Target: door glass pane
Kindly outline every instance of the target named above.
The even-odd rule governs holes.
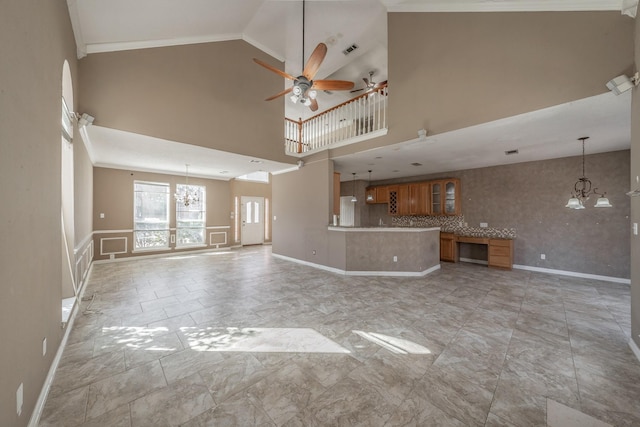
[[[259,211],[259,204],[256,202],[254,202],[254,223],[258,224],[259,222],[260,224]]]
[[[252,202],[247,202],[246,205],[246,223],[251,225],[253,216],[252,215]]]

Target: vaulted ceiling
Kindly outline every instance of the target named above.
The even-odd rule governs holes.
[[[303,31],[303,2],[298,0],[109,0],[67,0],[78,49],[78,57],[94,53],[164,46],[242,39],[285,63],[285,71],[294,75],[299,74],[304,62],[317,43],[324,42],[330,49],[318,73],[319,78],[336,78],[354,81],[358,88],[370,70],[375,72],[374,81],[387,80],[387,12],[535,11],[584,10],[615,10],[634,15],[638,0],[361,0],[306,0]],[[323,109],[342,102],[349,93],[321,94],[319,101]],[[116,136],[112,135],[104,141],[106,132],[95,136],[96,153],[108,153],[109,145],[108,140],[116,141]],[[286,102],[286,115],[290,117],[305,117],[310,114],[306,108],[302,109]],[[173,165],[167,164],[162,171],[174,173],[184,169],[184,163]],[[338,160],[347,166],[360,161],[357,156]],[[352,45],[359,47],[349,55],[343,54],[343,50]],[[627,109],[628,101],[619,99],[617,109]],[[110,158],[125,157],[110,152]],[[556,131],[561,131],[559,123],[552,127]],[[548,158],[554,154],[548,152],[540,158]],[[148,169],[148,165],[137,165],[139,169]],[[269,72],[261,69],[256,66],[256,72]],[[128,164],[127,168],[136,169],[136,165]],[[403,151],[395,149],[396,157]],[[175,145],[176,151],[185,148]],[[490,129],[486,137],[491,139]],[[539,124],[540,129],[549,128]],[[113,147],[122,146],[114,142]],[[283,165],[272,165],[276,169]]]

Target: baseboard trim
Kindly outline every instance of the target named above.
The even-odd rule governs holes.
[[[537,272],[575,277],[605,281],[624,284],[631,284],[631,279],[613,277],[569,271],[563,270],[551,269],[545,268],[514,264],[512,268],[517,269]]]
[[[280,259],[319,269],[346,276],[367,276],[390,277],[421,277],[439,269],[440,269],[440,263],[428,269],[418,272],[390,271],[348,271],[302,260],[274,253],[273,256]]]
[[[640,360],[640,349],[633,339],[631,338],[630,337],[629,344],[629,345],[632,351],[638,360],[639,362]]]
[[[79,302],[82,300],[88,279],[92,273],[93,261],[92,261],[82,282],[71,314],[68,321],[64,326],[65,330],[63,337],[57,350],[38,398],[35,405],[27,427],[38,427],[43,410],[54,378],[65,348],[77,314],[80,306]]]

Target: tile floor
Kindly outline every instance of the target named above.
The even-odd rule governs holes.
[[[42,415],[40,426],[343,426],[544,426],[578,420],[581,427],[603,425],[640,426],[640,364],[627,345],[630,333],[630,290],[624,285],[520,271],[503,272],[476,265],[443,263],[442,269],[423,278],[346,277],[273,258],[269,246],[230,251],[95,265],[84,295],[95,299],[82,302]]]

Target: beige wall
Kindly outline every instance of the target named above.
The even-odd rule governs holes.
[[[77,74],[75,46],[65,0],[41,1],[2,1],[0,17],[0,50],[2,57],[0,69],[0,184],[0,196],[5,203],[0,219],[0,354],[0,426],[23,426],[27,424],[63,334],[61,327],[61,178],[60,174],[61,154],[60,118],[63,61],[68,60],[74,80]],[[20,383],[24,383],[24,404],[21,416],[16,414],[16,392]],[[42,341],[46,337],[48,342],[48,353],[42,356]]]
[[[179,176],[95,167],[93,177],[94,206],[93,213],[93,222],[95,231],[94,242],[96,250],[95,259],[107,259],[107,255],[100,255],[100,244],[102,238],[106,238],[123,236],[128,238],[127,254],[116,254],[116,258],[138,255],[149,255],[157,252],[149,251],[133,253],[132,228],[133,230],[133,189],[134,181],[144,181],[170,183],[170,195],[175,194],[176,184],[185,182],[184,176]],[[213,180],[194,177],[189,177],[189,183],[195,185],[204,185],[206,189],[206,199],[207,203],[206,222],[206,227],[229,227],[224,229],[213,229],[207,230],[207,243],[210,231],[227,231],[227,245],[220,245],[223,247],[232,245],[234,240],[233,229],[233,222],[229,216],[232,211],[230,185],[228,181]],[[175,208],[171,208],[170,213],[170,227],[175,229]],[[175,251],[175,244],[171,244],[171,251]],[[121,229],[119,233],[108,232]],[[104,218],[100,218],[100,213],[104,213]]]
[[[74,226],[75,246],[76,251],[80,251],[91,236],[93,229],[93,167],[86,148],[78,131],[74,138],[74,202],[75,213],[74,218],[75,222]]]
[[[236,196],[240,201],[242,196],[261,197],[265,199],[265,209],[268,209],[267,215],[268,214],[265,226],[268,231],[268,238],[265,239],[265,242],[271,242],[272,238],[273,215],[272,214],[273,207],[272,190],[272,179],[269,183],[265,183],[237,180],[230,180],[231,198],[230,202],[232,207],[234,207]],[[242,231],[241,227],[237,237],[236,235],[237,243],[235,244],[240,244]]]
[[[334,150],[337,155],[414,139],[418,129],[425,128],[432,135],[572,101],[606,92],[605,83],[613,77],[631,70],[633,63],[633,19],[614,12],[494,13],[388,13],[388,49],[389,77],[388,132],[386,136]]]
[[[330,265],[331,254],[329,249],[327,228],[331,217],[331,205],[333,181],[333,162],[329,160],[326,151],[310,160],[301,168],[295,171],[273,176],[273,215],[277,218],[273,222],[273,253],[324,265]]]
[[[80,111],[87,112],[96,118],[93,124],[176,141],[241,154],[290,163],[296,160],[284,155],[283,136],[284,97],[267,103],[265,98],[282,90],[283,79],[254,63],[251,58],[257,57],[281,69],[283,65],[244,41],[220,42],[95,54],[91,54],[79,61],[80,81]]]
[[[378,181],[373,184],[408,182],[451,177],[459,178],[461,182],[461,200],[462,214],[470,227],[479,227],[480,222],[487,222],[491,228],[515,228],[517,235],[514,246],[514,264],[622,278],[630,278],[629,231],[630,200],[625,194],[628,184],[630,154],[628,150],[586,156],[586,173],[595,186],[606,193],[614,208],[608,209],[594,209],[595,197],[591,198],[585,210],[572,210],[564,207],[575,182],[581,176],[581,156],[451,172],[396,180]],[[460,254],[464,257],[486,257],[486,251],[477,253],[470,251]],[[539,258],[543,252],[546,256],[546,261]]]
[[[636,345],[640,347],[640,236],[631,236],[631,307],[632,329],[632,337],[635,341]],[[636,177],[640,175],[640,89],[637,88],[633,90],[632,102],[631,157],[630,189],[637,189],[640,185],[636,181]],[[635,70],[640,70],[640,15],[635,21]],[[635,197],[631,199],[631,223],[636,223],[640,224],[640,197]]]

